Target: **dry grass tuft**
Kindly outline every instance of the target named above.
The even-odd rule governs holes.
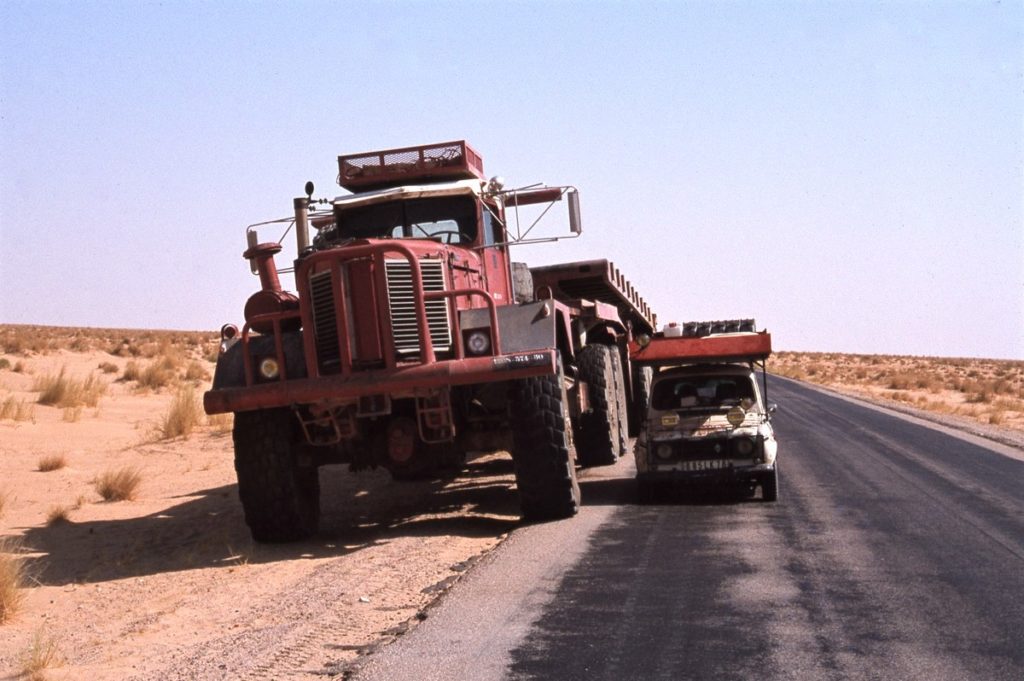
[[[138,363],[133,360],[127,363],[121,376],[117,381],[126,382],[138,381],[141,375],[141,369]]]
[[[22,589],[27,578],[23,561],[16,554],[20,553],[21,545],[19,541],[6,538],[0,538],[0,624],[10,621],[18,610],[23,600],[23,594]]]
[[[63,410],[62,420],[66,422],[72,423],[80,421],[82,412],[82,408],[80,405],[76,407],[68,407]]]
[[[109,502],[135,499],[138,487],[141,482],[141,473],[135,467],[125,467],[118,470],[105,472],[97,478],[94,484],[96,490],[104,500]]]
[[[11,368],[11,362],[6,358],[0,358],[0,370],[6,370]]]
[[[215,433],[230,433],[233,428],[233,420],[234,416],[231,412],[211,415],[206,417],[207,424]]]
[[[210,374],[206,367],[200,362],[196,360],[191,360],[186,369],[184,377],[186,381],[204,381],[210,379]]]
[[[68,522],[71,509],[70,507],[61,505],[52,505],[48,512],[46,522],[47,526],[52,526]]]
[[[175,382],[178,377],[177,369],[178,371],[179,364],[177,360],[169,356],[165,356],[146,366],[139,377],[138,384],[140,389],[157,389],[168,386]]]
[[[180,437],[188,438],[196,428],[202,424],[204,415],[196,395],[195,389],[191,386],[186,386],[179,390],[172,403],[167,414],[163,418],[158,427],[158,438],[164,440]]]
[[[110,374],[117,373],[119,369],[117,365],[111,362],[103,362],[98,365],[98,367],[101,371],[106,374]]]
[[[54,639],[46,634],[41,628],[36,633],[31,644],[22,657],[22,665],[21,676],[29,681],[46,681],[45,670],[62,666],[65,661]]]
[[[48,472],[58,470],[64,468],[67,464],[67,457],[63,454],[52,454],[41,457],[38,462],[38,471],[43,472]]]
[[[67,376],[66,366],[56,375],[48,374],[38,377],[33,384],[33,391],[39,391],[40,395],[37,401],[41,404],[66,408],[71,407],[83,406],[96,407],[101,396],[106,392],[107,384],[90,374],[86,379],[82,380],[75,379]]]
[[[25,401],[24,399],[17,400],[12,396],[8,396],[0,405],[0,420],[26,421],[30,420],[34,420],[34,405]]]
[[[14,364],[12,371],[16,373],[24,373],[26,369],[23,361],[19,360]]]

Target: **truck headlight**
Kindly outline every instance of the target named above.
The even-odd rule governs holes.
[[[259,372],[262,377],[269,380],[276,379],[280,373],[280,368],[276,359],[267,357],[260,361],[259,366]]]
[[[672,457],[673,451],[671,444],[662,442],[656,446],[655,452],[658,457],[662,459],[668,459]]]
[[[489,352],[491,345],[490,337],[488,331],[476,330],[468,333],[466,341],[466,346],[470,355],[482,355]]]

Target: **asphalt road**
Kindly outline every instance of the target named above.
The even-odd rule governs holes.
[[[774,378],[769,397],[780,405],[774,422],[780,445],[780,502],[773,504],[722,497],[674,496],[652,506],[635,503],[631,461],[589,472],[582,485],[585,507],[575,520],[521,527],[428,613],[428,619],[396,643],[371,656],[355,676],[359,679],[584,679],[588,681],[636,679],[1024,679],[1024,463],[1020,451],[958,435]]]

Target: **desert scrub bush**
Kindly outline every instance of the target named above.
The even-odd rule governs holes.
[[[177,381],[177,370],[180,363],[178,359],[168,356],[164,356],[157,360],[152,362],[143,369],[137,380],[140,389],[158,389],[167,386]]]
[[[6,370],[11,368],[11,362],[6,358],[0,358],[0,370]]]
[[[158,438],[164,440],[180,437],[189,437],[196,427],[203,423],[203,412],[196,395],[195,389],[191,386],[185,386],[178,391],[167,412],[162,419],[158,427]]]
[[[209,370],[200,362],[193,359],[187,366],[184,377],[188,381],[204,381],[210,378]]]
[[[23,653],[21,660],[21,677],[29,681],[46,681],[45,670],[62,666],[65,661],[54,639],[46,634],[43,629],[39,629],[34,636],[29,648]]]
[[[126,382],[138,381],[141,375],[141,370],[137,362],[131,359],[126,365],[121,376],[117,381]]]
[[[12,369],[13,372],[18,373],[25,373],[26,370],[24,362],[18,359],[15,363]]]
[[[86,379],[80,380],[67,376],[66,366],[62,368],[57,375],[49,374],[42,375],[35,380],[32,390],[40,393],[38,403],[57,407],[96,406],[101,396],[106,392],[107,384],[90,374]]]
[[[21,548],[20,541],[6,538],[0,538],[0,624],[10,621],[19,608],[23,598],[22,589],[26,580],[25,566],[21,558],[17,555]]]
[[[48,455],[45,455],[40,458],[37,464],[38,471],[43,472],[48,472],[58,470],[64,468],[67,464],[67,457],[63,454],[52,454]]]
[[[94,484],[95,489],[105,501],[110,502],[114,501],[131,500],[136,497],[138,487],[141,482],[141,473],[134,467],[127,466],[117,470],[106,471],[97,478]]]
[[[0,405],[0,420],[26,421],[34,419],[34,405],[28,403],[23,399],[15,399],[14,396],[8,396]]]
[[[98,367],[101,371],[106,374],[110,374],[117,373],[119,369],[117,365],[111,362],[103,362],[98,365]]]

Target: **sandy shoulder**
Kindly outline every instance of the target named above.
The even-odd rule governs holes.
[[[141,392],[96,368],[103,362],[116,362],[120,373],[127,360],[102,353],[59,352],[24,360],[23,372],[0,371],[0,396],[34,402],[33,377],[65,367],[71,376],[95,375],[109,384],[97,408],[84,408],[76,421],[67,421],[64,409],[34,404],[32,421],[0,420],[0,494],[6,494],[0,536],[21,540],[32,583],[14,620],[0,626],[0,678],[17,674],[35,636],[54,641],[66,663],[47,672],[48,679],[309,678],[340,670],[360,652],[400,633],[477,557],[493,548],[518,521],[510,460],[495,457],[474,461],[464,476],[450,482],[394,483],[383,470],[352,474],[340,466],[323,469],[323,529],[315,540],[286,546],[264,546],[251,543],[237,499],[230,433],[207,425],[187,439],[156,441],[155,430],[178,388]],[[143,480],[133,501],[103,502],[92,484],[98,474],[127,466],[139,469]],[[38,463],[46,455],[62,455],[68,464],[57,471],[39,472]],[[46,520],[56,506],[63,508],[69,520],[50,525]]]

